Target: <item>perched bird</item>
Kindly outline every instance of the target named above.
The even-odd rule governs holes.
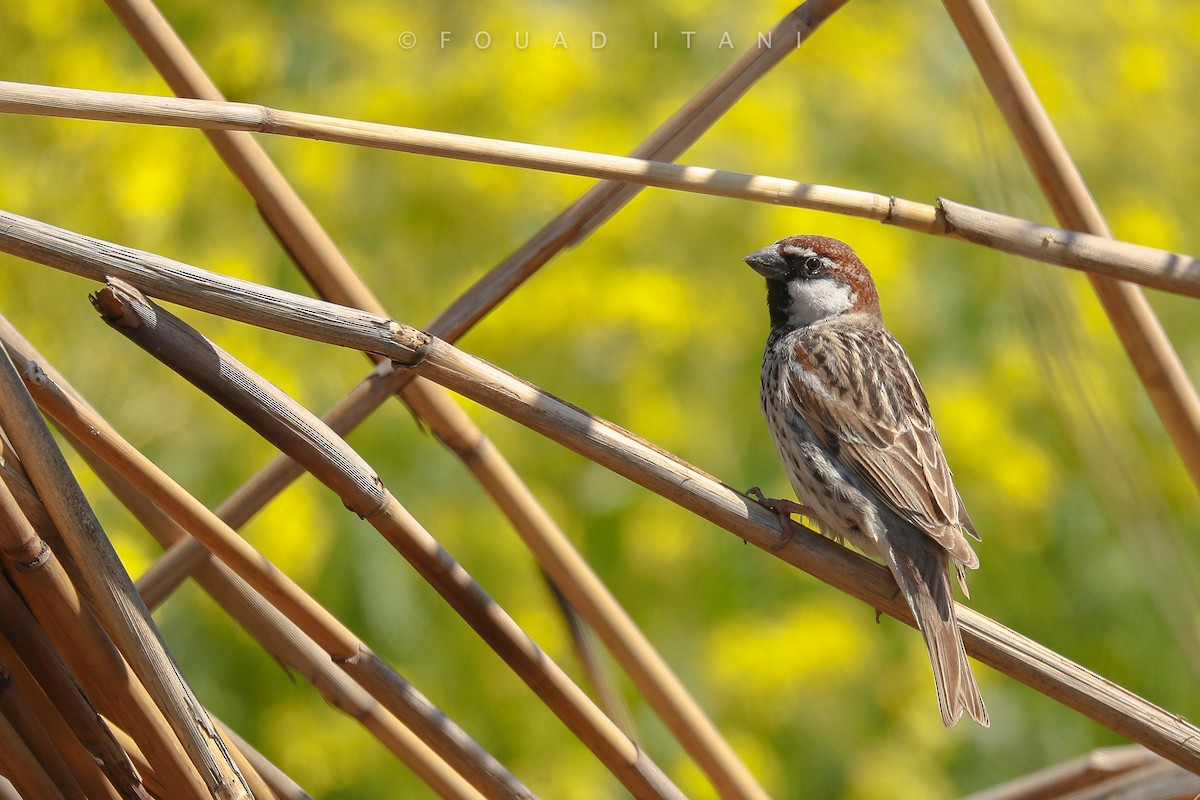
[[[949,568],[952,564],[966,594],[965,568],[978,568],[978,558],[963,533],[979,538],[955,487],[931,419],[926,397],[905,351],[884,326],[873,278],[852,249],[836,239],[813,235],[791,236],[747,255],[745,262],[766,279],[771,328],[761,371],[761,401],[767,425],[795,493],[820,523],[821,532],[885,561],[913,613],[930,655],[942,719],[949,728],[964,711],[985,727],[990,721],[967,660],[956,620]],[[777,511],[793,505],[784,501],[767,501]]]

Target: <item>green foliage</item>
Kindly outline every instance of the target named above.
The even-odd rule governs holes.
[[[649,189],[582,244],[562,254],[464,339],[461,346],[661,445],[732,485],[788,495],[757,408],[758,360],[767,325],[760,281],[739,261],[745,253],[791,232],[821,232],[848,240],[876,273],[887,321],[918,365],[960,488],[984,537],[970,605],[1178,713],[1196,716],[1196,493],[1082,276],[861,220]],[[661,650],[775,797],[948,798],[1117,741],[1113,735],[1026,688],[977,666],[994,725],[942,730],[920,637],[835,591],[522,428],[474,407],[469,409]],[[230,99],[341,116],[608,152],[627,152],[787,11],[672,0],[656,4],[229,1],[220,8],[164,1],[163,9]],[[950,22],[938,5],[855,0],[763,81],[682,158],[683,162],[859,188],[930,202],[938,195],[1042,221],[1051,218]],[[1015,46],[1118,238],[1195,254],[1200,152],[1193,114],[1200,66],[1200,9],[1186,3],[998,2]],[[377,536],[308,478],[249,525],[246,534],[544,798],[602,798],[620,793],[598,764]],[[396,318],[421,326],[591,184],[584,179],[272,138],[268,149]],[[0,208],[241,277],[307,292],[246,197],[196,131],[0,116],[0,144],[7,153]],[[3,310],[126,436],[206,502],[216,504],[272,456],[268,445],[103,326],[85,302],[91,283],[5,257],[0,262]],[[425,790],[362,729],[326,707],[311,686],[293,681],[194,588],[171,599],[158,618],[201,699],[318,797],[420,796]],[[526,551],[466,471],[393,402],[351,437],[397,495],[555,659],[576,673],[565,635]],[[163,83],[100,3],[18,0],[0,6],[5,79],[119,91],[167,93]],[[192,322],[313,409],[325,410],[367,371],[362,358],[190,313]],[[627,690],[648,751],[690,795],[713,794],[647,708]],[[89,475],[84,485],[135,575],[156,554],[147,537]],[[1200,375],[1195,301],[1151,295],[1192,376]]]

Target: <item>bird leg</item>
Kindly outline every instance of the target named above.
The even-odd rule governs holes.
[[[774,553],[786,546],[793,534],[791,514],[799,514],[812,519],[818,519],[813,509],[800,503],[782,498],[769,498],[764,495],[758,486],[754,486],[747,490],[746,494],[757,501],[761,505],[777,514],[780,520],[781,528],[786,537],[779,545],[771,548]]]

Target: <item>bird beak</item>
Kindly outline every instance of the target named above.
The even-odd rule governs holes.
[[[761,275],[769,280],[784,280],[786,275],[786,263],[776,244],[772,244],[753,252],[744,258],[744,262]]]

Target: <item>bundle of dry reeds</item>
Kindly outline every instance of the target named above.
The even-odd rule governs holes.
[[[133,447],[8,322],[0,322],[0,414],[3,478],[0,488],[4,613],[0,615],[0,770],[19,797],[302,797],[304,792],[202,707],[168,653],[149,613],[190,576],[278,660],[313,683],[334,707],[354,717],[442,797],[521,797],[533,794],[340,621],[238,534],[237,529],[303,471],[313,474],[390,543],[635,797],[682,797],[649,755],[550,659],[388,491],[373,468],[341,438],[395,394],[467,465],[509,520],[565,601],[590,627],[723,798],[766,798],[755,778],[504,458],[447,393],[465,396],[635,482],[887,614],[913,624],[887,570],[823,538],[782,531],[777,515],[669,453],[454,346],[454,342],[557,252],[594,230],[646,185],[862,216],[1087,272],[1193,477],[1200,486],[1200,402],[1137,284],[1200,298],[1200,265],[1191,257],[1114,241],[983,0],[945,0],[950,13],[1062,225],[1057,229],[941,200],[935,205],[837,188],[671,163],[788,51],[751,49],[626,157],[499,141],[228,103],[149,0],[108,0],[111,7],[182,100],[0,82],[0,112],[201,128],[323,300],[252,284],[0,211],[0,250],[97,281],[93,304],[107,322],[233,413],[280,451],[281,455],[214,511],[207,508]],[[391,319],[250,133],[296,136],[600,178],[600,182],[421,330]],[[1200,771],[1200,729],[975,611],[958,609],[970,654],[1138,744],[986,793],[989,798],[1041,797],[1134,786],[1143,798],[1195,795]],[[149,298],[369,354],[376,366],[322,420]],[[48,418],[166,551],[136,586],[122,566],[44,420]],[[778,37],[807,37],[846,0],[808,0],[775,26]]]

